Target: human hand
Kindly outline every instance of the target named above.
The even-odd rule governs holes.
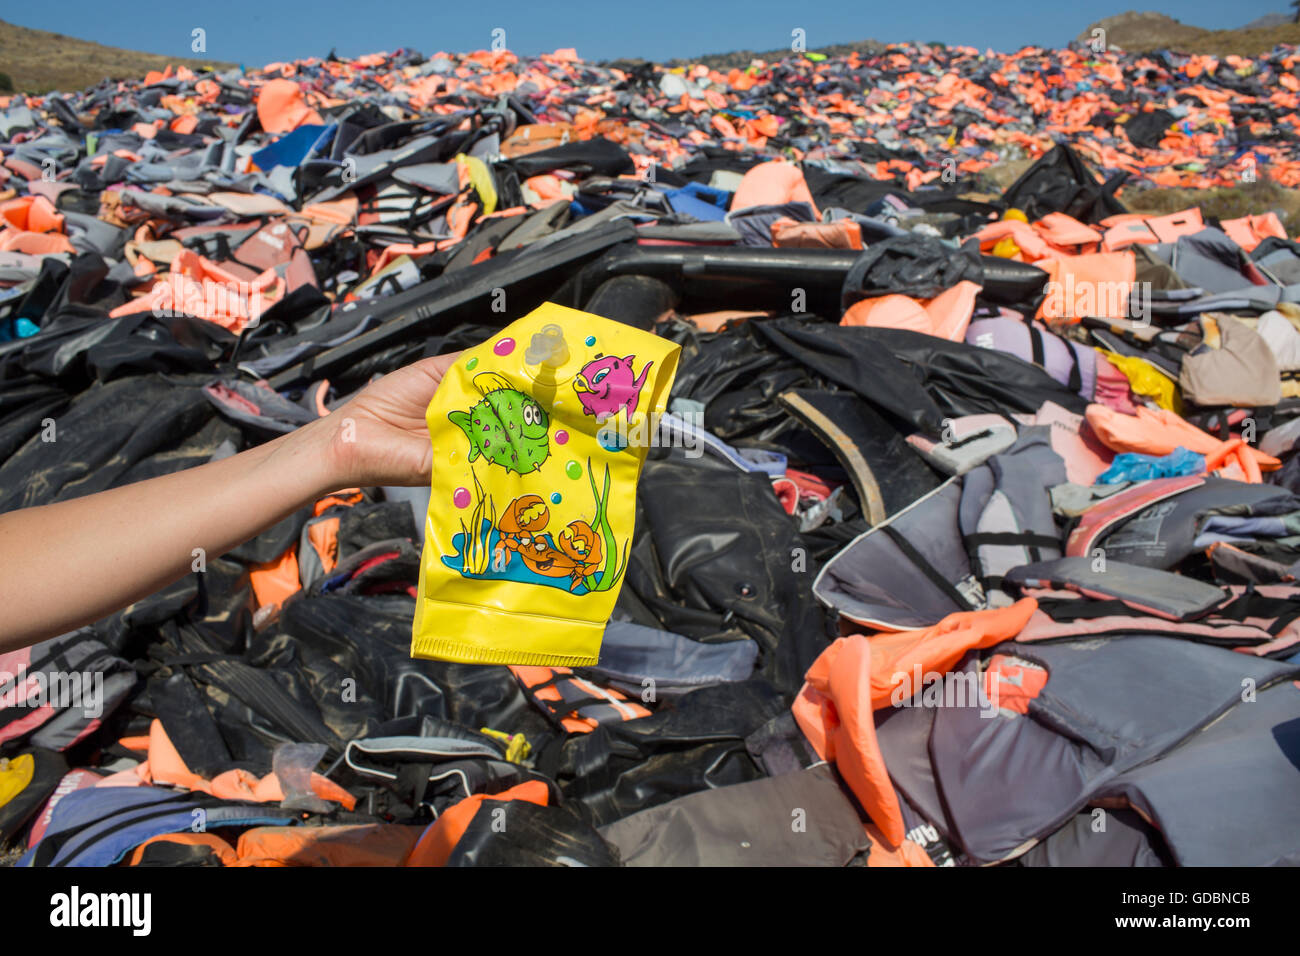
[[[312,432],[307,438],[321,446],[319,451],[328,489],[389,485],[417,486],[427,484],[431,479],[432,453],[426,422],[426,409],[446,373],[462,353],[456,352],[421,360],[386,375],[366,387],[355,398],[322,419],[299,430],[298,434]]]

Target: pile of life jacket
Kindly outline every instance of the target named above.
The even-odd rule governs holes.
[[[1300,53],[1286,46],[1255,59],[1063,49],[981,54],[972,48],[898,44],[848,56],[787,58],[733,70],[588,65],[573,53],[381,54],[206,73],[170,69],[73,93],[0,96],[0,512],[55,502],[223,459],[331,414],[375,378],[420,358],[474,346],[547,300],[652,331],[681,347],[679,371],[639,487],[623,588],[593,667],[475,666],[410,658],[428,489],[340,488],[154,594],[82,629],[0,656],[0,848],[24,866],[645,865],[1264,865],[1300,859],[1300,465],[1300,246],[1277,209],[1221,220],[1196,206],[1153,217],[1125,205],[1148,189],[1300,182]],[[993,188],[987,170],[1011,158],[1029,161],[1009,188]]]

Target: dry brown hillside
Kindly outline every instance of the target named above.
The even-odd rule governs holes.
[[[185,59],[116,48],[51,32],[31,29],[0,21],[0,72],[9,75],[14,91],[42,93],[52,90],[72,91],[91,86],[106,78],[121,79],[142,76],[150,70],[162,69],[169,63],[197,69],[205,65],[228,70],[233,64],[212,60]]]
[[[1253,56],[1269,51],[1279,43],[1300,44],[1300,24],[1292,23],[1256,28],[1214,31],[1186,24],[1160,13],[1128,11],[1096,22],[1083,31],[1076,40],[1087,43],[1092,37],[1092,30],[1097,27],[1105,29],[1107,43],[1134,52],[1167,49],[1193,53],[1206,53],[1222,56],[1231,54]]]

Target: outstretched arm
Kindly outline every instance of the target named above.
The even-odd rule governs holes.
[[[424,415],[429,402],[456,354],[422,360],[383,377],[331,414],[278,439],[220,461],[76,499],[0,515],[0,654],[60,634],[101,618],[164,587],[190,571],[197,550],[218,557],[326,493],[346,487],[426,484],[433,459]]]

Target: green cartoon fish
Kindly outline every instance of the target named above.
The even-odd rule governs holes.
[[[481,455],[489,462],[523,475],[539,469],[549,455],[548,414],[534,399],[514,388],[500,374],[484,372],[475,376],[474,385],[484,397],[468,411],[455,410],[448,414],[449,420],[466,433],[471,449],[468,461],[473,462]]]

